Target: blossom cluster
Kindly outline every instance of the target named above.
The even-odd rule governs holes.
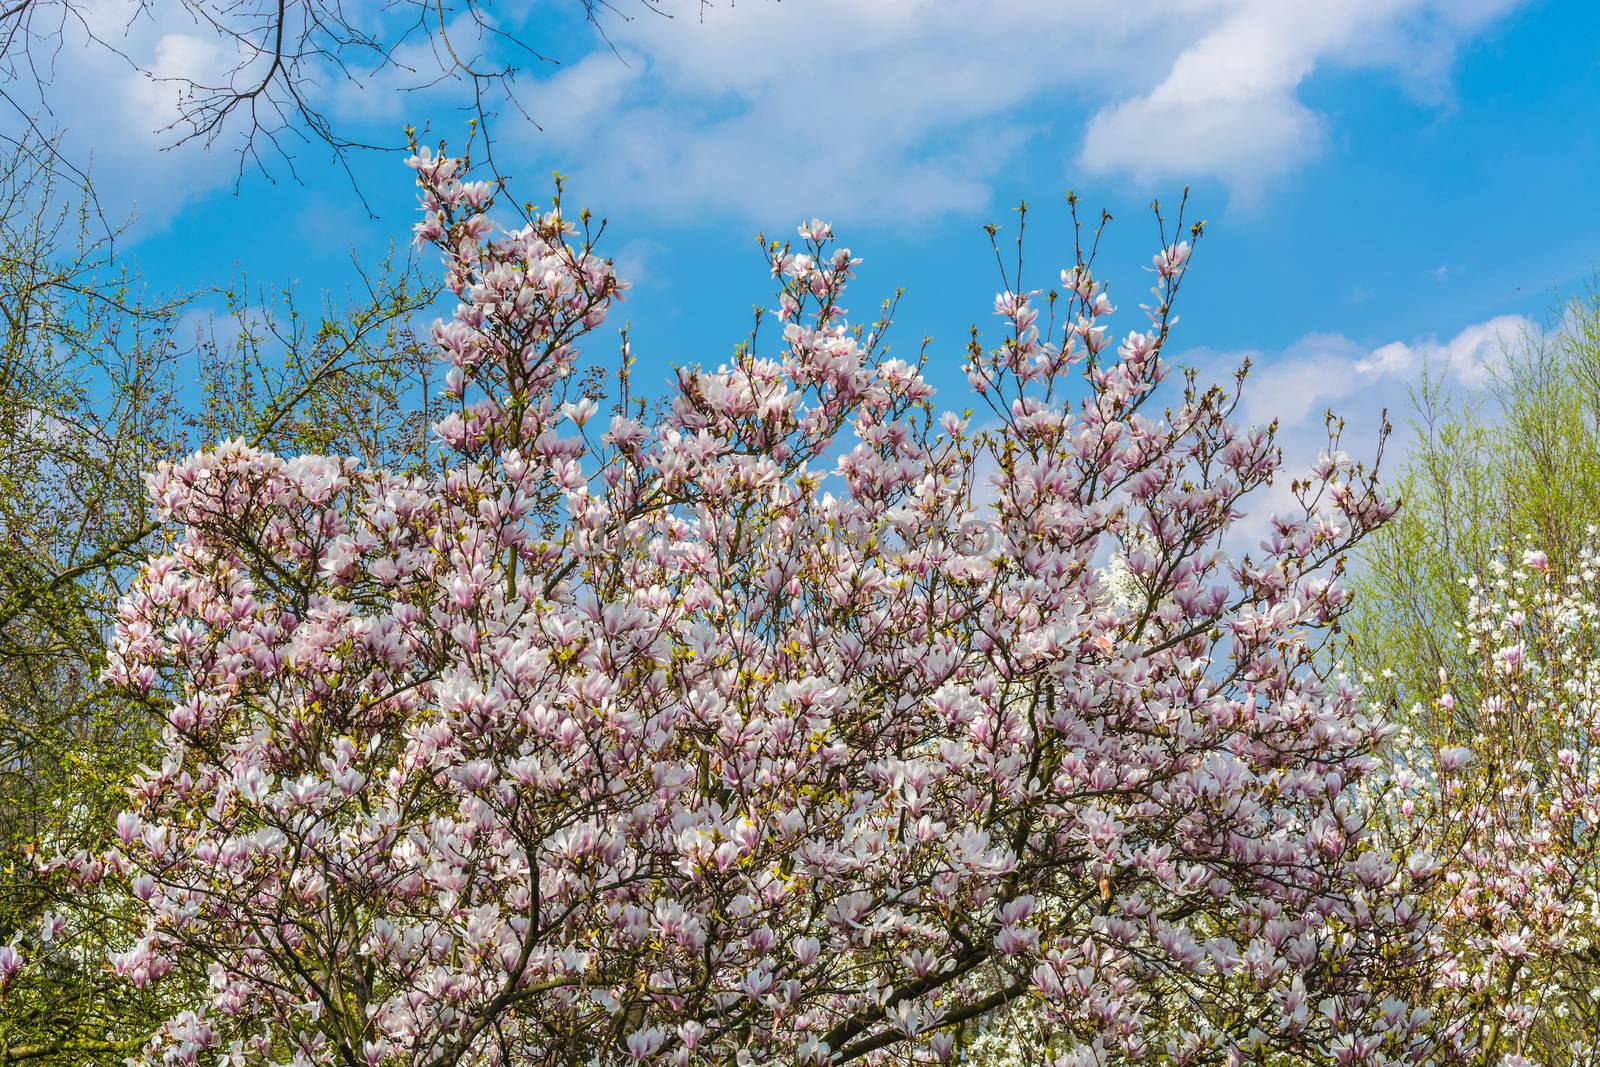
[[[120,610],[109,674],[166,716],[165,757],[135,782],[112,849],[55,860],[87,892],[117,892],[144,909],[144,931],[112,965],[136,986],[186,979],[200,992],[148,1042],[148,1063],[406,1064],[935,1062],[957,1056],[987,1020],[1026,1002],[1036,1061],[1424,1063],[1433,1054],[1427,1012],[1403,999],[1434,934],[1410,900],[1405,862],[1377,846],[1358,790],[1389,730],[1352,687],[1323,682],[1312,663],[1345,598],[1333,576],[1343,553],[1391,512],[1369,471],[1331,451],[1249,557],[1223,551],[1248,495],[1271,482],[1282,460],[1271,431],[1233,423],[1234,396],[1188,384],[1159,416],[1151,402],[1169,369],[1162,355],[1191,248],[1180,241],[1158,253],[1147,327],[1112,341],[1108,288],[1081,262],[1061,273],[1061,294],[1001,293],[1002,345],[972,351],[966,373],[997,414],[991,429],[936,410],[924,370],[848,319],[840,301],[858,260],[817,220],[768,252],[781,335],[713,369],[681,368],[657,415],[620,403],[607,421],[578,386],[581,346],[625,288],[559,207],[507,232],[489,221],[497,190],[426,150],[412,159],[424,201],[418,241],[438,248],[457,308],[435,331],[455,409],[435,428],[451,457],[439,474],[401,475],[332,456],[281,457],[229,442],[153,472],[149,488],[174,541],[143,570]],[[1127,572],[1114,589],[1096,564],[1110,551]]]
[[[1488,574],[1468,579],[1466,623],[1456,639],[1475,665],[1475,676],[1441,679],[1431,718],[1441,726],[1428,741],[1407,729],[1381,780],[1396,845],[1415,850],[1412,875],[1428,888],[1426,904],[1438,918],[1432,955],[1441,962],[1439,989],[1451,1038],[1516,1067],[1547,1061],[1542,1051],[1553,1040],[1563,1063],[1590,1063],[1600,1056],[1600,1045],[1573,1041],[1573,1029],[1593,1035],[1600,1013],[1600,687],[1600,545],[1591,540],[1569,574],[1556,574],[1544,552],[1534,549],[1492,563]]]

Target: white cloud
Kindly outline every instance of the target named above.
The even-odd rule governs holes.
[[[1030,145],[1047,144],[1059,155],[1063,181],[1086,172],[1153,185],[1215,178],[1237,198],[1253,199],[1315,154],[1330,132],[1330,119],[1313,111],[1300,95],[1308,77],[1328,68],[1374,68],[1424,100],[1448,99],[1448,74],[1457,47],[1522,0],[1349,0],[1312,4],[1267,0],[996,0],[982,5],[933,0],[754,0],[701,10],[697,0],[665,0],[672,19],[638,11],[627,21],[607,20],[608,41],[548,72],[535,63],[517,93],[541,132],[502,106],[498,129],[503,157],[511,168],[557,165],[573,174],[585,199],[693,222],[718,214],[772,228],[811,213],[912,225],[952,212],[988,212],[993,187]],[[229,150],[161,152],[172,136],[157,133],[175,117],[175,86],[143,78],[120,59],[71,40],[72,58],[52,89],[58,123],[119,182],[114,194],[159,220],[192,196],[232,180],[238,162]],[[439,61],[420,39],[401,50],[400,64],[365,84],[327,72],[317,98],[337,118],[389,134],[400,117],[454,124],[461,87],[447,80],[432,90],[405,91]],[[225,70],[231,57],[196,24],[158,5],[130,22],[122,0],[92,0],[91,26],[145,68]],[[535,33],[548,14],[525,16]]]
[[[611,32],[623,58],[600,52],[537,83],[527,101],[549,137],[527,142],[529,151],[563,153],[583,187],[607,201],[692,216],[724,211],[771,226],[811,210],[911,224],[949,211],[986,211],[992,185],[1032,139],[1048,137],[1061,144],[1063,168],[1130,178],[1141,185],[1218,178],[1237,199],[1252,200],[1319,151],[1329,127],[1298,95],[1307,78],[1322,68],[1381,68],[1416,96],[1443,100],[1455,48],[1521,0],[1346,0],[1325,4],[1292,4],[1277,0],[1145,0],[1115,7],[1087,0],[1006,0],[978,7],[931,0],[812,0],[806,3],[747,3],[688,19],[641,17]]]
[[[141,11],[117,0],[96,0],[77,8],[84,20],[63,19],[59,51],[49,39],[34,47],[45,82],[36,94],[28,78],[18,78],[8,89],[13,107],[29,112],[43,132],[60,136],[63,156],[91,174],[106,218],[115,225],[134,212],[146,227],[163,225],[191,198],[226,184],[237,173],[237,161],[224,138],[217,151],[205,152],[197,143],[166,152],[176,138],[170,128],[179,115],[179,85],[164,79],[179,75],[212,82],[234,66],[221,42],[197,30],[195,22],[160,4]],[[16,110],[10,110],[1,121],[11,130],[21,121]],[[125,55],[119,55],[87,40],[86,32]]]
[[[1089,123],[1080,160],[1093,173],[1127,172],[1140,186],[1153,186],[1167,180],[1189,182],[1205,176],[1223,180],[1236,200],[1254,205],[1266,188],[1317,152],[1324,139],[1324,122],[1287,92],[1208,100],[1185,100],[1173,94],[1150,94],[1099,112]]]
[[[1368,349],[1340,334],[1310,334],[1265,360],[1256,352],[1243,406],[1245,416],[1257,422],[1277,417],[1285,430],[1299,429],[1313,421],[1320,427],[1322,413],[1331,406],[1338,415],[1345,409],[1404,409],[1409,399],[1406,389],[1420,380],[1425,368],[1433,376],[1444,375],[1452,384],[1469,389],[1483,388],[1507,347],[1516,344],[1534,325],[1520,315],[1503,315],[1466,327],[1449,339],[1425,338],[1409,342],[1395,341]],[[1211,356],[1201,362],[1236,363],[1235,355]]]
[[[1349,455],[1371,464],[1385,413],[1396,429],[1385,450],[1382,469],[1392,477],[1402,462],[1411,437],[1406,425],[1412,412],[1413,390],[1426,375],[1455,389],[1471,392],[1488,387],[1507,350],[1538,334],[1537,324],[1520,315],[1502,315],[1466,327],[1444,341],[1434,336],[1367,347],[1341,334],[1309,334],[1279,352],[1194,350],[1174,356],[1175,362],[1196,368],[1206,381],[1229,382],[1232,370],[1248,357],[1252,365],[1242,393],[1239,422],[1260,426],[1277,419],[1279,439],[1284,451],[1284,471],[1264,497],[1254,501],[1240,531],[1244,548],[1265,534],[1267,512],[1290,509],[1289,478],[1307,474],[1328,441],[1325,415],[1329,411],[1345,424],[1341,446]]]
[[[1089,122],[1080,161],[1093,172],[1130,174],[1142,183],[1210,176],[1222,180],[1236,197],[1250,201],[1316,153],[1324,141],[1327,123],[1296,96],[1302,84],[1319,66],[1390,68],[1414,95],[1438,101],[1446,96],[1445,77],[1459,42],[1514,6],[1518,0],[1340,0],[1336,3],[1300,4],[1269,0],[1218,3],[1216,23],[1182,52],[1158,85],[1098,113]]]

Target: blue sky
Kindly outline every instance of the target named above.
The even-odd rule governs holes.
[[[565,6],[538,5],[525,27],[564,64],[529,71],[519,91],[543,130],[502,118],[497,153],[521,197],[544,200],[552,168],[571,175],[570,200],[609,218],[608,246],[636,287],[624,308],[646,376],[677,362],[722,360],[770,291],[751,235],[790,236],[800,218],[822,215],[865,262],[852,307],[863,315],[897,285],[907,288],[896,327],[902,346],[933,336],[934,379],[949,406],[965,406],[959,366],[968,324],[987,325],[998,281],[982,223],[1013,233],[1015,202],[1028,199],[1032,283],[1047,287],[1070,256],[1063,191],[1116,215],[1101,261],[1125,329],[1135,327],[1156,240],[1147,205],[1192,185],[1191,211],[1209,220],[1174,343],[1199,363],[1220,366],[1250,352],[1261,366],[1246,413],[1284,416],[1291,442],[1331,406],[1368,428],[1379,406],[1401,409],[1425,359],[1463,389],[1481,388],[1498,339],[1546,318],[1560,293],[1582,288],[1600,256],[1600,6],[1579,0],[1150,0],[1113,5],[1044,0],[959,4],[936,0],[746,0],[668,19],[648,14],[606,25],[615,52]],[[372,260],[413,222],[409,174],[393,156],[357,159],[358,176],[378,218],[369,218],[342,173],[310,147],[296,161],[302,183],[246,173],[235,194],[227,151],[162,150],[163,88],[108,67],[93,96],[64,93],[56,116],[79,148],[92,147],[103,192],[114,209],[136,206],[143,220],[123,247],[157,287],[203,287],[245,271],[255,283],[339,289],[350,281],[350,250]],[[323,102],[350,127],[390,139],[408,121],[457,140],[463,120],[448,89],[407,95],[382,79],[363,89],[329,87]],[[140,21],[125,45],[155,65],[216,60],[192,27]]]

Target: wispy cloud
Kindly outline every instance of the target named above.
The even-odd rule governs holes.
[[[1058,158],[1063,180],[1086,172],[1148,184],[1217,179],[1238,199],[1255,199],[1318,152],[1332,120],[1313,111],[1299,95],[1308,78],[1324,68],[1374,68],[1419,98],[1445,99],[1455,50],[1521,0],[1341,0],[1337,3],[1287,4],[1279,0],[1149,0],[1121,5],[1085,0],[999,0],[981,5],[929,0],[751,2],[708,8],[667,0],[671,18],[640,12],[552,72],[520,84],[519,99],[541,130],[502,107],[502,150],[511,165],[560,165],[596,200],[691,221],[722,215],[769,226],[812,212],[905,225],[990,210],[993,187],[1027,154]],[[232,180],[237,160],[227,150],[162,152],[172,136],[158,133],[177,116],[175,84],[145,77],[124,60],[72,40],[73,58],[50,91],[55,120],[118,181],[113,196],[159,222],[193,196]],[[336,118],[391,132],[396,121],[458,114],[444,97],[459,85],[415,92],[416,72],[438,66],[425,41],[404,46],[394,65],[370,80],[329,70],[309,91]],[[129,21],[125,3],[93,0],[89,25],[147,71],[221,74],[236,58],[195,24],[153,8]]]
[[[1521,315],[1501,315],[1467,326],[1446,339],[1428,337],[1369,346],[1338,333],[1311,333],[1278,352],[1196,349],[1174,356],[1176,362],[1195,368],[1205,380],[1223,382],[1246,358],[1253,364],[1242,394],[1240,421],[1256,426],[1276,420],[1285,460],[1284,472],[1291,477],[1306,475],[1329,441],[1325,417],[1329,412],[1344,425],[1342,446],[1350,455],[1368,462],[1373,459],[1385,413],[1397,429],[1385,453],[1384,470],[1394,472],[1403,460],[1411,435],[1404,429],[1412,411],[1413,391],[1426,375],[1457,390],[1472,392],[1488,387],[1508,351],[1538,334],[1538,325]],[[1264,502],[1259,500],[1242,529],[1248,541],[1265,533],[1267,511],[1290,507],[1289,477],[1279,477]]]
[[[1445,99],[1455,50],[1520,0],[1343,0],[1336,4],[1285,4],[1277,0],[1153,0],[1119,9],[1079,0],[1009,0],[980,7],[927,0],[814,0],[805,4],[750,4],[708,12],[702,20],[641,17],[612,34],[621,55],[597,54],[538,83],[529,110],[550,119],[540,146],[569,155],[578,177],[608,200],[679,213],[729,212],[765,223],[813,210],[904,223],[987,209],[994,180],[1037,140],[1059,145],[1062,169],[1129,178],[1140,184],[1217,179],[1238,199],[1252,201],[1320,151],[1330,124],[1298,95],[1309,76],[1326,67],[1386,70],[1403,90],[1429,100]]]
[[[1447,73],[1459,44],[1516,5],[1519,0],[1341,0],[1337,3],[1289,4],[1268,0],[1210,3],[1211,25],[1180,53],[1160,80],[1148,89],[1100,110],[1089,121],[1078,161],[1094,173],[1126,173],[1142,184],[1209,177],[1223,181],[1235,198],[1251,202],[1322,149],[1329,121],[1309,108],[1297,95],[1305,81],[1320,68],[1371,68],[1389,71],[1415,96],[1436,101],[1447,99]]]
[[[23,77],[7,87],[11,108],[3,121],[13,125],[21,121],[18,111],[27,112],[44,132],[61,136],[64,154],[91,174],[108,217],[115,222],[135,213],[147,228],[161,226],[194,197],[226,185],[237,172],[237,157],[225,150],[206,152],[200,144],[168,151],[176,137],[171,128],[179,116],[179,87],[171,78],[182,76],[205,82],[219,78],[234,65],[229,50],[176,9],[160,4],[141,9],[115,0],[92,0],[75,8],[83,20],[62,19],[60,44],[46,40],[34,56],[43,84],[36,87]]]

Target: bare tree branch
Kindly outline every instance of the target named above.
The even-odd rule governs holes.
[[[405,151],[406,139],[374,140],[355,132],[355,124],[339,115],[335,95],[340,89],[443,93],[483,140],[503,110],[536,125],[536,116],[517,98],[518,79],[534,67],[559,65],[560,59],[534,45],[541,25],[522,5],[481,0],[390,0],[380,5],[351,5],[342,0],[136,0],[120,40],[96,27],[85,0],[12,0],[0,9],[0,98],[29,129],[51,109],[60,58],[86,44],[126,63],[129,69],[173,90],[176,113],[163,132],[172,148],[192,141],[233,152],[237,160],[235,184],[252,168],[271,178],[280,167],[297,179],[296,151],[304,146],[326,149],[359,194],[351,159],[362,151]],[[227,57],[219,69],[160,70],[124,42],[140,21],[180,19]],[[610,27],[645,16],[674,17],[674,5],[703,14],[711,0],[566,0],[610,45]]]

